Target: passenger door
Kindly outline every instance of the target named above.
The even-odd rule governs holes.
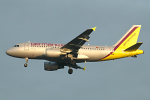
[[[24,43],[24,48],[25,50],[29,50],[29,43]]]

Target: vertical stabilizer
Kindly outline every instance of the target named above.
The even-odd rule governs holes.
[[[137,43],[137,41],[141,27],[141,25],[133,25],[126,33],[114,46],[115,46],[114,51],[119,48],[126,49],[133,45]]]

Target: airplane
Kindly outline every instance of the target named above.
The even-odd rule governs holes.
[[[69,67],[68,72],[70,74],[74,73],[72,68],[85,70],[86,67],[83,68],[78,65],[77,64],[77,63],[90,62],[95,62],[102,61],[113,60],[128,57],[134,57],[136,58],[138,54],[143,54],[144,52],[143,50],[137,49],[144,43],[140,42],[137,42],[137,41],[141,27],[141,25],[133,25],[117,43],[111,46],[97,46],[85,45],[84,46],[85,42],[89,41],[89,36],[93,30],[94,32],[96,28],[96,27],[89,29],[88,29],[66,44],[62,44],[42,43],[34,43],[30,42],[24,43],[20,43],[15,45],[11,48],[6,51],[6,54],[10,56],[19,58],[23,58],[27,61],[26,62],[23,67],[27,67],[28,59],[40,59],[50,61],[48,62],[44,62],[44,69],[47,71],[53,71],[64,68],[64,66],[68,66]]]

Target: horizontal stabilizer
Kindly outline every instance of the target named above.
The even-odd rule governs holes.
[[[124,50],[125,51],[135,51],[144,43],[141,42],[139,42],[130,47]]]

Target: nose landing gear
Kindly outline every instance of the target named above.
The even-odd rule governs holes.
[[[29,58],[25,58],[26,60],[26,64],[25,62],[24,67],[27,67],[28,59]]]

